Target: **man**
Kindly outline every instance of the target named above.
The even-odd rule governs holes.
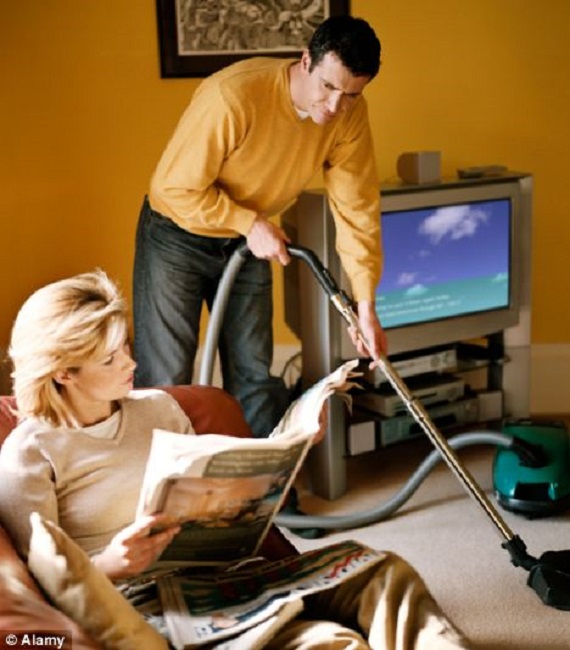
[[[321,169],[336,223],[338,253],[351,283],[360,324],[373,353],[386,350],[386,339],[374,310],[374,292],[380,277],[379,187],[365,100],[361,93],[380,68],[380,43],[367,21],[349,16],[330,17],[319,26],[299,61],[259,57],[238,62],[212,75],[199,86],[165,150],[155,172],[141,212],[137,234],[134,280],[135,355],[138,363],[136,386],[190,383],[198,341],[200,313],[204,301],[210,308],[221,275],[234,249],[245,238],[251,253],[234,282],[220,335],[220,356],[225,389],[236,396],[255,435],[269,435],[287,406],[288,396],[282,379],[270,375],[273,350],[271,260],[288,265],[287,234],[269,219],[284,212]]]

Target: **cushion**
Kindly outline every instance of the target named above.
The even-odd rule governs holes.
[[[168,650],[167,642],[136,610],[119,592],[107,576],[93,566],[88,556],[63,530],[53,523],[44,519],[36,512],[31,517],[32,533],[28,561],[28,567],[54,604],[109,650]]]
[[[30,575],[24,562],[19,558],[6,533],[0,527],[0,629],[15,632],[20,631],[31,633],[36,631],[57,633],[66,636],[65,648],[76,650],[101,650],[101,645],[93,639],[72,620],[49,604]],[[0,647],[6,647],[0,643]]]

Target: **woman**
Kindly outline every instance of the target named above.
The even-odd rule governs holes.
[[[59,525],[88,553],[94,565],[114,581],[135,577],[152,565],[180,530],[158,515],[136,518],[135,513],[154,427],[187,434],[193,433],[193,427],[175,400],[162,391],[152,389],[132,391],[135,364],[128,347],[126,305],[117,288],[103,272],[97,271],[56,282],[39,289],[23,304],[13,328],[9,352],[14,367],[12,377],[21,420],[0,449],[0,516],[23,558],[27,556],[30,534],[29,515],[35,511]],[[414,568],[397,556],[386,552],[375,565],[337,587],[305,598],[303,614],[279,631],[266,647],[277,650],[298,650],[322,648],[374,648],[390,650],[433,650],[464,649],[470,646],[441,611]],[[161,532],[149,535],[152,528],[164,528]]]
[[[163,516],[155,515],[135,520],[134,516],[153,429],[157,427],[189,434],[193,428],[176,401],[164,392],[153,390],[132,392],[135,363],[131,357],[127,337],[127,312],[125,303],[116,287],[103,272],[93,272],[51,284],[35,292],[22,307],[14,324],[9,353],[13,363],[13,381],[21,422],[4,443],[0,455],[0,513],[21,555],[27,557],[30,534],[29,514],[34,511],[60,525],[89,553],[94,565],[114,580],[135,575],[151,566],[180,529],[175,525],[149,537],[149,530],[163,522]]]

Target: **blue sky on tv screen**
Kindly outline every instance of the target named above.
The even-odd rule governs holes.
[[[384,271],[377,293],[377,308],[384,327],[393,327],[504,307],[509,305],[510,202],[507,198],[465,204],[387,213],[382,216],[382,236],[384,255]]]

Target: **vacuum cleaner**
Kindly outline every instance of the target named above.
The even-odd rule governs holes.
[[[501,546],[509,553],[512,564],[529,572],[527,583],[545,604],[561,610],[570,610],[570,550],[548,551],[536,558],[528,553],[524,541],[510,529],[493,504],[458,457],[455,450],[468,445],[486,443],[500,447],[494,463],[495,493],[502,507],[532,516],[562,507],[570,492],[570,487],[551,480],[553,471],[561,470],[561,477],[568,462],[568,437],[561,423],[538,424],[532,421],[513,421],[507,424],[505,433],[483,432],[462,434],[446,439],[436,427],[422,404],[409,390],[385,355],[370,355],[415,421],[427,436],[435,448],[393,498],[377,508],[344,516],[278,515],[276,524],[292,529],[313,526],[331,529],[354,528],[380,521],[400,507],[414,492],[433,467],[441,460],[445,461],[467,492],[482,509],[503,539]],[[221,279],[212,308],[198,384],[211,385],[221,324],[233,281],[250,252],[244,241],[234,252]],[[304,247],[287,245],[289,254],[306,262],[334,306],[367,350],[371,352],[349,297],[342,291],[315,254]],[[537,470],[539,479],[534,478]]]
[[[570,439],[565,424],[560,421],[537,421],[530,419],[507,420],[503,427],[503,432],[521,444],[526,443],[531,444],[532,452],[529,456],[523,456],[510,449],[498,449],[494,459],[493,468],[494,494],[499,504],[505,509],[530,518],[538,518],[560,513],[570,507]]]

